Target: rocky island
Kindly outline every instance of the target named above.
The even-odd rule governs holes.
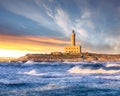
[[[24,56],[10,61],[13,62],[19,62],[17,61],[25,62],[31,60],[31,61],[40,62],[66,62],[64,61],[73,62],[84,62],[82,61],[86,62],[90,62],[94,61],[101,62],[109,62],[107,61],[112,62],[120,62],[120,54],[101,54],[89,53],[85,52],[87,53],[75,54],[61,54],[63,53],[59,54],[27,54]]]

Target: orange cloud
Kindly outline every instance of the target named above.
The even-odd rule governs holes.
[[[49,37],[33,36],[25,36],[19,35],[21,36],[15,35],[6,35],[0,34],[0,49],[18,50],[30,52],[35,52],[46,53],[46,52],[48,53],[52,51],[63,51],[63,46],[68,45],[69,45],[70,42],[66,41],[68,40],[64,40],[56,38]]]

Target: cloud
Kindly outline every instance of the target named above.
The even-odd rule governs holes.
[[[54,2],[56,0],[49,0],[50,2]]]
[[[118,9],[118,13],[120,14],[120,6],[116,9]]]
[[[119,44],[120,38],[120,27],[119,29],[120,21],[119,23],[120,15],[120,8],[119,4],[110,1],[110,2],[102,0],[98,1],[89,2],[89,0],[73,0],[75,4],[70,4],[78,11],[71,9],[72,6],[69,6],[70,2],[64,0],[59,1],[51,0],[46,1],[44,0],[33,0],[35,1],[29,0],[24,0],[24,2],[21,0],[17,1],[13,0],[9,1],[10,0],[3,0],[5,1],[0,1],[0,5],[8,10],[13,13],[24,17],[34,21],[35,22],[39,25],[49,29],[50,30],[54,30],[55,34],[59,35],[56,33],[59,32],[63,37],[61,38],[70,38],[72,28],[73,29],[74,29],[76,33],[77,41],[81,43],[82,45],[86,47],[86,51],[92,50],[92,52],[102,52],[111,53],[109,52],[115,53],[119,53],[120,51],[120,42]],[[48,44],[48,43],[53,44],[52,42],[42,41],[37,40],[35,41],[35,37],[32,41],[32,38],[29,38],[31,42],[41,43],[42,45],[42,42]],[[24,24],[22,27],[25,28]],[[47,40],[49,39],[44,38]],[[63,46],[62,43],[61,46]],[[68,8],[69,10],[66,9]]]
[[[79,35],[79,37],[84,38],[86,39],[88,36],[88,31],[87,33],[86,29],[83,28],[85,23],[84,22],[84,21],[80,19],[76,19],[78,20],[75,20],[74,24],[74,28],[75,30]]]
[[[71,32],[71,28],[72,30],[71,26],[72,28],[70,18],[68,14],[66,14],[68,13],[63,10],[61,9],[63,8],[57,7],[56,6],[55,10],[53,10],[46,5],[44,3],[44,6],[46,10],[46,14],[51,18],[53,19],[51,20],[53,20],[55,24],[58,24],[56,25],[60,28],[60,32],[66,35],[67,36],[69,36]]]
[[[63,29],[63,31],[66,36],[70,36],[72,28],[73,29],[74,29],[77,35],[77,37],[76,35],[78,41],[80,41],[83,46],[86,47],[84,51],[86,50],[89,51],[94,52],[107,53],[111,52],[113,53],[117,53],[119,51],[118,48],[118,47],[113,48],[113,46],[115,46],[119,45],[117,42],[117,45],[114,41],[112,45],[110,45],[109,42],[106,42],[106,36],[103,40],[102,38],[104,37],[101,37],[103,35],[99,33],[96,29],[96,27],[93,21],[92,20],[92,16],[96,13],[91,12],[91,10],[84,9],[84,10],[81,15],[80,18],[76,19],[77,18],[72,19],[75,21],[72,21],[71,17],[70,19],[69,13],[68,13],[64,10],[62,8],[58,7],[55,8],[55,15],[54,13],[51,9],[46,6],[44,7],[46,7],[46,11],[47,15],[51,17],[58,26],[62,29]],[[102,44],[100,40],[101,38],[103,41]],[[97,37],[98,35],[99,37]]]
[[[68,31],[69,33],[71,29],[72,28],[70,19],[68,14],[60,8],[58,8],[57,7],[56,12],[54,19],[55,23],[62,28],[66,35],[68,35]]]
[[[42,1],[37,0],[28,2],[27,0],[23,2],[24,1],[13,1],[9,2],[8,0],[1,2],[1,5],[8,10],[16,14],[23,16],[32,20],[45,27],[49,28],[51,30],[58,31],[58,29],[60,33],[65,34],[66,37],[70,36],[72,28],[73,29],[74,29],[78,31],[78,35],[80,35],[84,37],[87,37],[87,32],[83,27],[82,29],[83,22],[82,25],[76,24],[76,22],[72,21],[69,15],[66,11],[59,7],[56,7],[56,5],[54,10],[53,10],[48,7],[49,5],[48,6]],[[46,10],[46,12],[49,17],[53,19],[51,20],[49,19],[45,16],[44,11],[42,7],[43,6]],[[85,12],[82,17],[82,18],[86,18],[87,15],[89,15],[89,12]],[[86,22],[90,25],[92,25],[92,23],[88,22]],[[51,21],[53,20],[54,22]],[[57,27],[56,25],[57,23]]]
[[[117,53],[118,52],[119,54],[120,50],[120,45],[119,40],[120,42],[120,35],[119,37],[115,37],[111,36],[113,37],[108,37],[105,39],[105,43],[109,45],[111,48],[110,52],[111,51],[113,53]]]
[[[46,8],[46,12],[48,16],[52,18],[55,23],[62,29],[61,32],[63,32],[67,37],[70,36],[72,28],[73,29],[78,33],[76,34],[83,36],[85,39],[87,36],[87,32],[83,27],[82,29],[83,23],[83,21],[81,20],[76,20],[76,23],[74,20],[73,22],[69,15],[66,11],[59,7],[57,7],[55,8],[55,12],[54,12],[49,8],[45,5],[43,6]],[[92,23],[91,22],[87,22],[88,24],[92,26]]]
[[[85,10],[84,8],[83,13],[81,17],[81,19],[87,19],[91,17],[91,14],[90,10],[86,9]]]
[[[5,0],[5,1],[0,2],[0,6],[1,5],[5,8],[11,12],[16,13],[14,14],[20,15],[29,19],[37,23],[38,23],[38,24],[50,29],[51,30],[52,30],[56,31],[57,27],[55,30],[55,27],[54,23],[52,23],[49,19],[45,19],[47,18],[44,16],[44,10],[42,8],[42,3],[40,2],[43,2],[39,0],[39,3],[38,0],[35,0],[35,2],[31,0],[29,1],[30,0],[25,0],[24,2],[21,0],[22,1],[17,1],[13,0],[15,1],[11,0],[9,3],[9,0]],[[37,7],[36,5],[37,3]]]
[[[63,51],[63,46],[65,46],[65,45],[70,43],[69,41],[57,38],[48,37],[34,36],[27,36],[23,35],[25,36],[19,35],[21,36],[15,35],[6,35],[0,34],[0,49],[6,49],[17,50],[21,50],[35,52],[44,52],[59,51]]]

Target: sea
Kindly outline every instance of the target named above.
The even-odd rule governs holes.
[[[22,62],[1,62],[0,65],[0,96],[120,96],[120,62],[38,62],[28,61],[24,63]]]

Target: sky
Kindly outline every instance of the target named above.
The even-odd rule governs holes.
[[[120,54],[120,0],[0,0],[0,57],[5,57],[3,56],[9,57],[9,56],[13,57],[25,55],[27,53],[49,53],[54,51],[58,51],[63,52],[64,50],[64,46],[66,46],[70,45],[70,38],[72,30],[74,29],[76,36],[76,44],[82,46],[82,52],[102,53],[113,54]]]

